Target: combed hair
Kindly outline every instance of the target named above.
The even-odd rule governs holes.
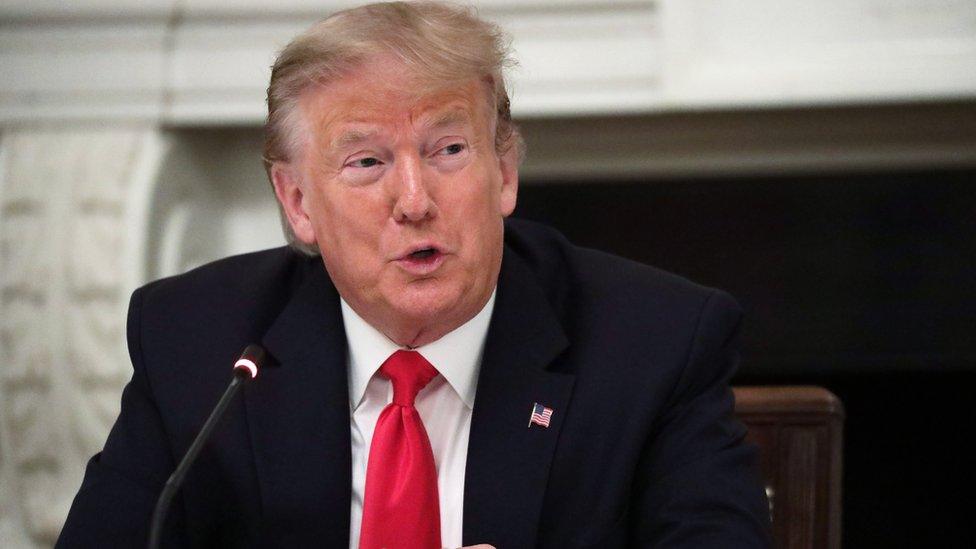
[[[281,52],[274,63],[267,94],[268,114],[265,128],[264,163],[270,182],[273,163],[287,161],[303,147],[309,131],[298,107],[300,97],[310,86],[327,84],[340,78],[370,58],[392,54],[423,82],[429,83],[429,91],[467,82],[478,77],[486,84],[489,101],[496,111],[495,146],[499,155],[516,146],[519,162],[524,155],[524,142],[511,118],[509,97],[503,71],[514,63],[509,56],[509,39],[497,25],[480,19],[473,8],[440,2],[421,1],[376,3],[338,12],[314,25],[289,43]],[[283,231],[290,246],[309,255],[317,255],[320,250],[297,240],[280,204]]]

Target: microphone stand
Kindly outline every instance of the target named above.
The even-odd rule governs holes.
[[[183,458],[167,481],[160,495],[153,513],[148,544],[148,549],[158,549],[163,527],[171,501],[187,473],[225,412],[230,403],[245,382],[256,376],[258,364],[263,361],[265,351],[256,345],[249,345],[235,365],[232,380]]]

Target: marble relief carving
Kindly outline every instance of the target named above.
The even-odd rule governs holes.
[[[144,151],[146,129],[73,129],[11,130],[3,134],[0,180],[0,356],[0,535],[5,547],[49,546],[56,538],[73,497],[79,487],[86,460],[100,448],[118,411],[119,395],[130,371],[124,341],[125,308],[130,288],[126,287],[127,238],[134,238],[126,224],[127,198],[133,171]]]

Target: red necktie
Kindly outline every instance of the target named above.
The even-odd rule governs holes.
[[[368,459],[360,542],[359,549],[436,549],[441,548],[439,503],[437,485],[437,473],[429,438],[414,404],[416,396],[439,372],[417,352],[400,350],[392,354],[380,368],[380,373],[393,382],[393,401],[381,412],[374,431]]]

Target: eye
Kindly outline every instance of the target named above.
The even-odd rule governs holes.
[[[369,168],[380,165],[381,163],[379,160],[373,157],[365,157],[353,161],[346,165],[355,168]]]
[[[466,148],[465,144],[461,143],[453,143],[439,150],[439,154],[450,155],[455,155],[459,154],[465,150]]]

